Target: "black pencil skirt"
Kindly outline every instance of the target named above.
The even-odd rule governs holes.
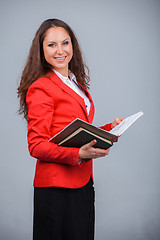
[[[94,201],[95,197],[93,184],[91,179],[87,185],[81,188],[77,189],[69,189],[56,187],[52,187],[34,188],[34,210],[33,233],[33,240],[94,240]]]

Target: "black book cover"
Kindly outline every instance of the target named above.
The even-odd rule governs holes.
[[[113,145],[113,140],[117,138],[117,136],[110,133],[106,131],[96,127],[80,119],[76,119],[68,125],[59,133],[52,138],[51,137],[50,142],[54,142],[60,146],[71,147],[75,147],[79,148],[85,144],[89,143],[90,142],[95,139],[96,139],[97,143],[93,147],[98,148],[107,149]]]

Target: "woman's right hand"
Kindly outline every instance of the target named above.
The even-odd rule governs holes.
[[[87,144],[84,145],[80,148],[79,153],[79,158],[82,159],[95,159],[101,157],[103,157],[109,154],[110,148],[106,149],[108,150],[98,148],[94,148],[93,145],[96,144],[96,140],[93,140]]]

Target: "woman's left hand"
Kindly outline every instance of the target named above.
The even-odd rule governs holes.
[[[119,124],[125,119],[123,118],[117,118],[112,122],[111,127],[111,129],[118,125]]]

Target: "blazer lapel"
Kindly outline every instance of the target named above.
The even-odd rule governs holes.
[[[63,82],[53,71],[51,76],[49,76],[49,77],[52,81],[67,93],[72,96],[72,97],[78,101],[86,115],[89,122],[92,122],[94,114],[94,108],[93,101],[89,92],[81,86],[82,85],[78,83],[85,91],[87,95],[90,100],[91,104],[90,112],[89,115],[88,115],[85,104],[84,99],[78,94],[68,86],[64,83]]]
[[[89,114],[89,116],[87,112],[87,116],[88,116],[89,123],[92,123],[94,115],[95,110],[93,101],[91,96],[88,90],[84,88],[83,87],[79,82],[78,84],[85,90],[86,94],[88,97],[91,103],[91,105]]]

